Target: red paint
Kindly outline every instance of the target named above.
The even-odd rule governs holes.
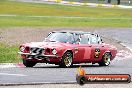
[[[112,56],[111,59],[112,61],[115,57],[117,52],[116,48],[108,44],[72,44],[68,43],[52,42],[35,42],[31,43],[27,43],[20,46],[22,46],[26,47],[26,48],[23,53],[29,53],[31,47],[36,47],[40,48],[40,47],[45,49],[45,55],[53,55],[52,52],[53,49],[56,49],[57,50],[57,54],[56,55],[60,57],[49,57],[46,59],[38,60],[37,58],[33,59],[29,59],[37,62],[48,63],[59,63],[61,61],[62,57],[65,52],[70,50],[73,54],[73,63],[75,64],[77,63],[98,62],[102,60],[102,56],[106,53],[104,52],[110,52]],[[100,53],[98,57],[99,58],[96,58],[94,57],[95,53],[95,49],[97,49],[97,47],[100,51]],[[26,56],[27,55],[21,55],[22,60],[23,59],[27,59]]]
[[[113,60],[116,55],[117,51],[114,47],[113,50],[111,50],[108,48],[112,46],[108,45],[110,46],[106,45],[103,45],[103,48],[102,45],[86,45],[72,44],[62,43],[58,43],[54,44],[57,46],[53,46],[55,45],[51,43],[51,45],[50,42],[46,42],[49,43],[50,45],[45,45],[45,41],[44,43],[42,43],[43,48],[47,49],[46,50],[45,54],[50,55],[50,54],[53,55],[51,50],[54,48],[57,50],[57,55],[60,56],[59,58],[54,58],[52,57],[50,62],[58,62],[62,59],[60,57],[62,57],[64,53],[68,50],[71,50],[73,53],[73,63],[77,63],[92,62],[97,62],[101,60],[103,55],[106,51],[110,51],[112,55],[111,61],[112,60]],[[100,53],[99,58],[94,58],[95,50],[97,48],[101,49],[100,50]],[[30,47],[30,44],[26,44],[24,45],[25,47],[28,46]],[[24,57],[25,59],[25,55],[21,55],[23,59]],[[24,52],[27,53],[26,49]],[[52,47],[52,48],[50,50],[50,47]],[[44,60],[43,60],[44,62],[46,61]],[[49,48],[47,48],[48,46]]]

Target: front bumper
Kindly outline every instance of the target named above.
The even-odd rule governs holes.
[[[57,58],[61,56],[56,55],[40,55],[33,53],[28,53],[18,52],[18,54],[25,55],[35,56],[42,57],[48,57]]]

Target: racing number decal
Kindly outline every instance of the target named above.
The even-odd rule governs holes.
[[[95,48],[94,58],[99,58],[100,53],[100,49],[99,48]]]
[[[40,48],[31,48],[31,53],[35,53],[35,54],[39,55],[43,54],[44,49]]]

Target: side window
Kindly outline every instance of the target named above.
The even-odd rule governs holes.
[[[101,44],[102,42],[102,40],[100,36],[98,34],[97,37],[98,44]]]
[[[90,37],[90,44],[98,44],[98,40],[97,36],[93,35],[88,36]]]
[[[81,35],[81,39],[80,44],[88,44],[88,39],[89,41],[88,36],[89,35]]]
[[[68,39],[68,42],[73,43],[74,42],[74,38],[73,33],[71,36],[71,33]]]
[[[80,40],[79,36],[81,35],[77,34],[74,34],[74,39],[75,43],[74,41],[75,44],[79,44]]]
[[[78,34],[74,34],[74,38],[76,42],[79,38],[79,35]]]

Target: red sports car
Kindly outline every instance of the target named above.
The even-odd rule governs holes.
[[[98,34],[90,33],[91,32],[73,31],[54,31],[50,33],[49,34],[45,40],[41,42],[34,42],[22,44],[20,47],[20,52],[17,52],[20,54],[23,61],[23,64],[27,67],[32,67],[37,63],[46,63],[58,65],[61,67],[69,67],[73,65],[73,64],[84,63],[97,63],[101,66],[107,66],[111,63],[109,62],[114,59],[116,55],[117,51],[116,47],[115,46],[103,43],[102,44],[102,40]]]

